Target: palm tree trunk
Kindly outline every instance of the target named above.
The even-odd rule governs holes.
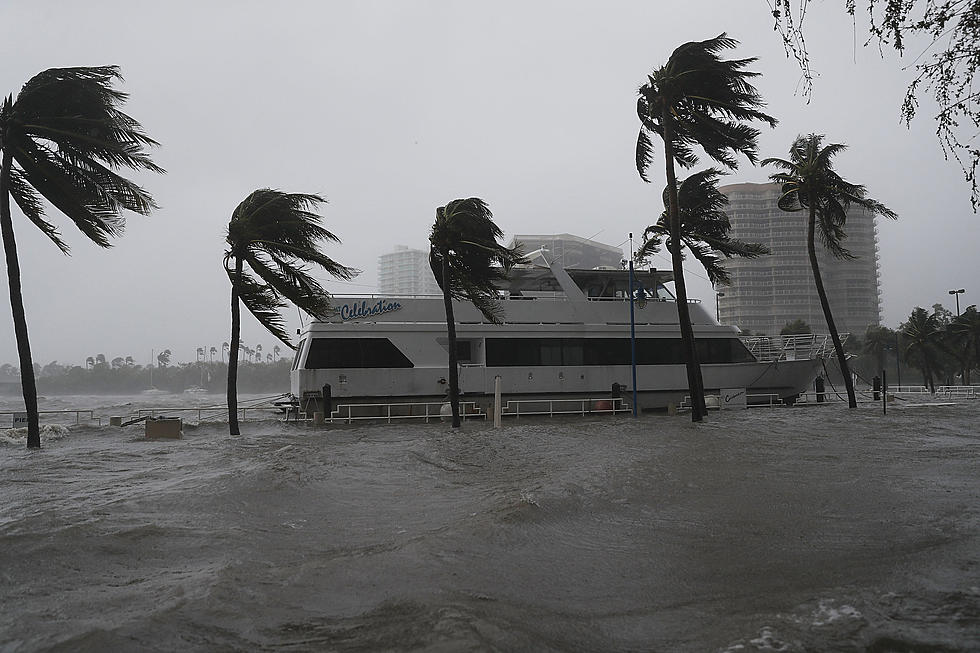
[[[240,431],[237,413],[237,383],[238,355],[240,335],[240,318],[239,287],[241,282],[243,263],[241,257],[236,257],[236,264],[231,296],[231,335],[228,366],[227,397],[227,402],[229,418],[230,435],[240,435]]]
[[[835,349],[840,369],[843,375],[848,398],[849,408],[857,408],[856,397],[853,382],[848,367],[844,350],[833,318],[829,302],[822,280],[817,259],[815,247],[815,229],[816,207],[811,201],[809,209],[807,248],[811,266],[817,291],[821,305]]]
[[[20,272],[10,208],[9,186],[12,156],[8,148],[4,148],[0,170],[0,229],[6,261],[10,300],[19,360],[22,388],[28,420],[28,431],[27,448],[40,448],[39,418],[36,385],[21,287]]]
[[[450,288],[448,257],[448,252],[442,251],[442,269],[443,293],[447,324],[449,356],[449,396],[452,413],[452,428],[459,428],[461,424],[459,406],[458,367],[455,323]]]
[[[682,252],[676,178],[672,142],[672,133],[669,113],[665,102],[662,117],[662,123],[664,127],[664,136],[667,184],[669,199],[669,227],[671,243],[671,257],[674,280],[678,318],[685,355],[689,390],[691,394],[692,404],[692,422],[701,422],[706,412],[703,381],[697,355],[694,332],[691,322],[682,263]]]

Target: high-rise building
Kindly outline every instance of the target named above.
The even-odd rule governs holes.
[[[380,293],[391,295],[411,295],[442,294],[430,268],[428,258],[429,254],[427,250],[412,249],[404,246],[396,246],[395,251],[379,256],[378,261],[378,281]]]
[[[782,212],[776,204],[781,191],[778,184],[741,183],[720,187],[730,201],[726,211],[731,223],[731,237],[748,242],[762,243],[772,252],[754,259],[733,258],[723,261],[731,276],[732,285],[719,287],[718,310],[721,322],[760,334],[775,335],[788,323],[798,319],[807,322],[815,333],[827,333],[827,327],[813,278],[807,250],[807,212]],[[818,234],[816,243],[818,262],[838,331],[863,336],[868,326],[880,324],[880,308],[877,229],[872,215],[857,206],[848,211],[843,244],[856,258],[849,260],[837,260],[821,245]]]
[[[557,258],[565,268],[574,269],[591,269],[599,267],[611,267],[620,268],[623,258],[623,252],[621,248],[608,245],[574,235],[565,233],[552,235],[515,235],[507,247],[512,247],[517,243],[521,243],[524,253],[529,253],[539,249],[544,248],[549,251],[552,258]]]

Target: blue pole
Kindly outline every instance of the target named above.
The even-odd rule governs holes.
[[[634,268],[631,252],[631,257],[629,263],[629,285],[630,307],[630,327],[632,382],[632,413],[635,418],[637,415],[637,397],[636,364],[635,322],[634,321]]]

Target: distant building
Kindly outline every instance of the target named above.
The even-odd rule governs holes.
[[[408,295],[441,294],[441,290],[431,272],[428,259],[429,254],[427,250],[410,249],[404,246],[396,246],[394,252],[381,255],[378,259],[378,276],[379,292],[383,294],[398,295]]]
[[[827,333],[827,328],[813,279],[806,246],[806,214],[782,212],[776,205],[781,190],[777,184],[742,183],[720,187],[731,201],[726,211],[732,225],[731,236],[743,241],[760,243],[771,249],[771,254],[754,259],[732,258],[723,263],[731,274],[732,285],[719,287],[718,312],[722,323],[731,324],[758,334],[778,334],[786,323],[799,319],[809,324],[815,333]],[[818,262],[838,331],[863,336],[868,326],[880,324],[880,304],[877,231],[873,216],[854,206],[848,214],[845,229],[848,236],[842,244],[857,258],[843,261],[833,258],[817,239]]]
[[[517,242],[521,243],[524,252],[529,253],[542,248],[547,249],[553,257],[561,261],[563,267],[573,269],[591,269],[599,267],[611,267],[620,268],[623,257],[623,252],[621,248],[608,245],[574,235],[564,233],[552,235],[515,235],[507,247],[513,247]]]

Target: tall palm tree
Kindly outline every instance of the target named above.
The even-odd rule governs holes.
[[[648,80],[638,91],[637,112],[641,124],[636,144],[636,166],[641,178],[649,183],[648,171],[653,163],[653,134],[663,140],[668,192],[669,234],[671,242],[681,242],[681,220],[678,205],[675,162],[685,168],[693,167],[698,160],[693,148],[700,147],[712,159],[729,168],[737,168],[737,154],[741,153],[754,163],[759,130],[747,125],[748,121],[763,121],[774,127],[777,121],[760,110],[765,104],[749,80],[759,74],[744,69],[756,59],[722,60],[717,53],[737,46],[736,40],[722,34],[706,41],[685,43],[674,50],[666,64],[649,75]],[[704,392],[687,302],[686,286],[683,273],[681,247],[671,252],[679,324],[684,345],[689,387],[692,398],[692,421],[701,421],[705,413]]]
[[[941,330],[937,316],[929,313],[921,307],[916,307],[911,313],[908,321],[901,326],[901,332],[904,338],[905,351],[911,362],[921,369],[923,373],[924,381],[929,387],[931,392],[935,393],[934,373],[938,353]]]
[[[49,69],[36,75],[23,86],[15,102],[9,94],[0,108],[0,229],[6,261],[10,297],[28,425],[27,447],[40,448],[37,394],[21,286],[21,278],[10,208],[11,196],[25,217],[66,254],[70,251],[56,226],[45,219],[43,198],[71,220],[80,231],[98,246],[110,247],[110,238],[122,234],[125,210],[146,215],[156,206],[146,190],[116,173],[120,168],[164,172],[150,160],[145,148],[157,144],[143,132],[141,125],[120,109],[128,95],[112,87],[121,78],[118,67]]]
[[[729,285],[730,277],[718,254],[729,258],[735,256],[753,258],[769,253],[768,249],[760,244],[740,241],[729,236],[731,224],[724,210],[729,201],[727,196],[718,190],[717,183],[722,173],[719,169],[710,168],[691,175],[679,183],[676,191],[680,228],[681,249],[686,247],[704,267],[710,281],[715,285]],[[670,230],[669,199],[669,188],[665,188],[663,194],[665,209],[656,223],[646,228],[643,235],[644,241],[633,258],[640,263],[659,251],[663,244],[673,254],[673,243]]]
[[[309,272],[307,266],[314,266],[339,279],[351,279],[358,271],[337,263],[318,250],[322,241],[340,242],[338,238],[320,225],[321,217],[312,211],[325,200],[315,194],[292,194],[270,189],[260,189],[253,192],[235,208],[228,226],[224,267],[231,284],[231,335],[228,368],[227,396],[230,433],[235,436],[240,433],[237,415],[237,376],[240,339],[240,301],[276,338],[293,349],[279,310],[291,303],[314,317],[325,317],[330,306],[328,294]]]
[[[791,147],[789,159],[768,158],[761,162],[763,166],[771,165],[783,171],[770,176],[771,180],[782,185],[778,207],[784,211],[807,211],[807,244],[810,263],[819,299],[833,342],[848,396],[849,408],[857,408],[856,397],[843,346],[835,324],[819,267],[815,245],[816,234],[818,230],[822,244],[836,259],[845,260],[855,258],[843,245],[847,212],[852,204],[872,214],[894,219],[898,216],[881,203],[868,197],[865,186],[848,183],[833,169],[832,158],[847,148],[842,144],[823,145],[824,135],[811,134],[806,136],[798,136]]]
[[[494,222],[490,208],[481,198],[455,199],[436,210],[436,218],[431,230],[429,262],[433,274],[443,293],[447,324],[449,357],[449,396],[452,412],[452,427],[460,427],[456,329],[452,303],[452,299],[466,299],[473,303],[488,321],[495,324],[500,323],[502,314],[495,282],[505,280],[511,267],[516,264],[526,262],[519,247],[508,248],[498,243],[503,234]]]

